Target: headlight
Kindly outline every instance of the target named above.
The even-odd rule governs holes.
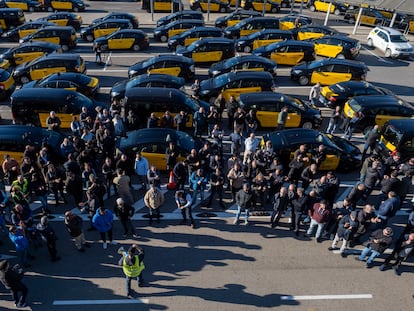
[[[115,97],[120,95],[120,93],[118,92],[113,91],[112,93],[111,91],[111,97]]]
[[[220,74],[220,71],[216,70],[214,70],[213,72],[212,70],[212,75],[216,76],[216,75]]]
[[[175,39],[170,39],[168,43],[171,45],[173,45],[178,41]]]
[[[154,35],[158,35],[162,32],[159,30],[155,30],[154,33]]]
[[[190,69],[191,72],[195,72],[195,68],[194,65],[191,65],[189,69]]]
[[[210,90],[204,90],[200,92],[200,95],[208,95],[210,92]]]
[[[19,43],[24,43],[24,41],[25,40],[21,39],[20,38]]]
[[[86,29],[81,29],[80,34],[82,34],[86,33]]]
[[[137,74],[137,71],[133,70],[130,70],[128,73],[129,76],[133,76]]]
[[[293,69],[292,74],[299,75],[303,72],[300,70],[294,70]]]
[[[238,41],[237,45],[238,43],[239,47],[240,45],[244,45],[245,43],[245,41]]]

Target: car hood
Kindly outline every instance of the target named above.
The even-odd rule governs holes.
[[[302,62],[296,65],[297,66],[292,67],[292,71],[297,70],[304,70],[308,69],[309,65],[310,64],[306,62]]]
[[[225,61],[222,61],[218,62],[212,65],[209,69],[209,73],[212,73],[214,71],[221,71],[225,69]]]
[[[207,79],[200,82],[200,87],[199,91],[207,90],[208,89],[212,89],[214,85],[214,80],[212,77],[211,79]]]
[[[27,88],[32,88],[36,86],[34,85],[36,85],[38,81],[36,80],[32,81],[31,81],[27,83],[22,85],[21,87],[22,89]]]
[[[334,135],[327,135],[336,146],[337,146],[346,153],[349,154],[356,156],[361,154],[361,152],[358,147],[355,146],[355,145],[344,139]]]
[[[184,54],[188,53],[188,51],[186,47],[181,47],[177,49],[176,50],[175,54],[178,55],[186,55]]]
[[[253,56],[254,55],[260,55],[265,52],[266,52],[266,46],[262,46],[252,51]]]
[[[107,38],[107,36],[104,36],[97,38],[93,41],[96,43],[101,43],[106,42]]]
[[[129,80],[127,79],[120,81],[114,84],[111,89],[111,93],[114,92],[120,93],[125,92],[126,84],[127,84]]]

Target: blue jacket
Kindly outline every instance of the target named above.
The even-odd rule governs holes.
[[[199,190],[200,190],[204,191],[205,187],[206,189],[207,179],[205,176],[201,176],[197,175],[197,171],[196,171],[192,173],[190,177],[191,186],[194,191]],[[198,181],[201,181],[201,184],[199,185],[198,186]]]
[[[105,232],[109,231],[112,227],[113,221],[113,213],[108,209],[107,208],[105,214],[102,215],[98,212],[102,211],[100,207],[96,212],[92,219],[93,226],[100,232]]]
[[[393,217],[397,211],[400,207],[400,200],[398,196],[390,198],[386,200],[379,206],[378,211],[378,217],[385,219]]]
[[[21,228],[20,230],[19,228],[17,234],[9,233],[9,237],[10,239],[13,243],[15,245],[16,251],[20,251],[25,250],[28,248],[28,241],[26,237],[24,236],[23,236]]]

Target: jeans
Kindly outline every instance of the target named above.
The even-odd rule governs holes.
[[[336,129],[338,124],[334,122],[329,122],[328,127],[326,130],[326,133],[329,134],[334,134],[334,133]]]
[[[342,238],[343,241],[342,242],[340,249],[340,253],[344,253],[345,249],[348,247],[349,243],[349,241],[344,238]],[[334,239],[332,243],[332,248],[336,248],[338,243],[341,239],[337,234],[336,234]]]
[[[156,208],[156,209],[149,208],[149,220],[151,224],[152,222],[152,220],[154,216],[156,217],[158,222],[160,221],[160,208]]]
[[[28,250],[26,249],[22,250],[16,250],[16,252],[20,266],[23,267],[24,267],[28,264],[27,260],[28,256]]]
[[[183,222],[186,222],[187,220],[186,212],[188,209],[188,213],[190,221],[193,225],[194,221],[192,213],[192,207],[191,205],[185,208],[182,208],[181,211],[183,219]]]
[[[279,222],[281,217],[282,217],[283,211],[281,210],[274,210],[272,213],[270,220],[272,228],[273,228],[277,226]]]
[[[196,203],[197,195],[200,194],[200,198],[202,203],[204,202],[204,190],[203,188],[201,189],[195,190],[193,191],[192,200],[193,204],[195,204]]]
[[[79,236],[75,237],[74,236],[74,241],[75,245],[78,250],[82,248],[82,246],[86,243],[83,231]]]
[[[325,226],[325,223],[318,223],[316,220],[312,219],[311,220],[310,226],[307,232],[307,235],[312,235],[315,227],[317,226],[317,229],[315,237],[317,238],[317,239],[321,237],[323,230]]]
[[[136,279],[137,279],[138,283],[138,286],[141,286],[143,284],[143,280],[142,271],[141,274],[137,277],[128,277],[127,275],[125,279],[126,283],[126,289],[127,295],[130,295],[131,293],[131,280]]]
[[[239,221],[239,220],[241,213],[242,209],[239,205],[237,206],[238,208],[236,215],[235,221]],[[245,220],[246,224],[248,222],[249,214],[249,209],[245,209]]]
[[[359,255],[359,260],[363,261],[365,258],[365,257],[369,256],[369,257],[366,262],[367,264],[371,264],[374,260],[374,259],[380,255],[381,254],[377,251],[371,249],[371,247],[366,247],[362,252],[360,256]],[[371,253],[370,255],[368,254]]]
[[[112,242],[112,229],[108,230],[110,231],[104,232],[100,232],[100,236],[103,242],[106,243],[106,233],[108,234],[109,242]]]

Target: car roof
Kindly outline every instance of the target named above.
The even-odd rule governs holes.
[[[360,96],[356,96],[351,99],[352,100],[357,102],[361,107],[380,106],[384,106],[388,107],[391,105],[404,106],[409,108],[414,109],[414,107],[403,100],[393,95],[364,95]]]
[[[233,57],[233,58],[237,59],[241,61],[256,61],[270,63],[273,62],[268,58],[263,57],[250,54],[246,54],[248,55],[241,55]],[[228,60],[230,59],[227,59],[224,61]]]
[[[155,58],[158,60],[156,61],[169,60],[180,61],[188,63],[192,63],[192,59],[189,58],[181,55],[171,54],[159,54],[161,55],[151,57],[151,58],[142,61],[144,62],[148,61],[151,59]]]
[[[388,120],[386,124],[387,124],[407,134],[414,134],[414,119],[390,119],[392,120]]]
[[[351,42],[355,42],[359,40],[352,38],[351,38],[345,35],[339,34],[335,34],[331,35],[327,35],[317,39],[327,38],[331,38],[338,39],[344,41]]]
[[[181,82],[181,81],[184,82],[184,79],[180,77],[172,76],[167,74],[153,73],[146,74],[148,73],[140,75],[139,75],[133,78],[132,80],[139,79],[140,82],[160,81],[164,82],[164,81],[168,82],[172,81],[176,83]]]
[[[29,126],[21,125],[1,125],[0,128],[0,141],[3,140],[3,141],[7,139],[8,138],[16,140],[16,136],[21,136],[26,133],[30,132],[34,134],[33,137],[36,137],[40,135],[42,131],[42,128],[38,127]]]
[[[163,98],[168,97],[173,98],[173,97],[177,98],[186,96],[186,94],[181,91],[174,88],[152,87],[150,88],[131,88],[126,91],[125,97],[139,96],[142,97],[152,97],[150,98],[157,97]]]
[[[403,34],[399,31],[390,27],[380,26],[376,26],[378,27],[374,27],[380,29],[386,32],[390,35],[401,35]]]
[[[80,58],[80,56],[79,54],[65,53],[51,53],[53,54],[48,54],[40,57],[35,60],[42,60],[47,58],[48,59],[63,59],[61,58],[67,59],[71,59],[69,60]]]
[[[204,20],[198,19],[177,19],[179,20],[175,20],[161,27],[163,27],[167,28],[167,26],[170,27],[178,24],[185,23],[190,23],[196,25],[204,25]]]
[[[34,46],[51,47],[57,47],[55,48],[61,47],[58,45],[50,42],[35,40],[31,41],[25,42],[16,47],[30,46]]]
[[[91,101],[90,99],[83,95],[75,91],[63,89],[61,88],[22,88],[12,94],[11,98],[21,97],[24,98],[34,97],[43,98],[65,98],[73,96],[80,96],[85,98]]]
[[[85,75],[81,73],[75,72],[57,72],[59,73],[54,73],[50,75],[49,74],[49,79],[58,80],[62,79],[63,80],[78,80],[77,78],[81,76],[83,77],[87,75]]]
[[[231,79],[236,79],[234,78],[242,79],[261,78],[270,79],[268,78],[273,79],[270,73],[266,71],[234,71],[236,72],[231,72],[227,73],[228,77]]]
[[[314,43],[310,41],[298,40],[283,40],[285,41],[281,41],[273,43],[271,44],[290,45],[298,45],[303,46],[314,47]]]
[[[334,84],[335,85],[339,85],[343,88],[347,90],[352,89],[362,89],[373,88],[377,88],[377,87],[370,83],[366,81],[348,80],[349,81],[345,81]]]
[[[38,32],[36,31],[50,30],[56,30],[60,31],[65,30],[70,30],[75,29],[71,26],[45,26],[47,27],[40,28],[35,31]]]
[[[122,23],[130,23],[130,20],[128,19],[117,18],[115,19],[111,19],[101,20],[95,24],[89,25],[92,27],[94,27],[103,23],[110,23],[108,22],[113,23],[113,22]]]
[[[202,37],[202,38],[196,41],[196,42],[201,43],[208,42],[206,43],[213,42],[217,42],[225,44],[234,44],[234,40],[226,38],[220,37]]]
[[[364,62],[352,60],[342,59],[332,58],[322,59],[322,64],[342,64],[346,65],[355,66],[359,67],[368,68],[366,64]]]
[[[275,137],[279,136],[283,145],[285,146],[299,144],[304,144],[319,143],[318,136],[321,134],[315,130],[300,128],[295,129],[286,129],[282,131],[277,131],[268,134],[273,143],[274,137],[272,140],[272,136]],[[276,147],[278,146],[273,146]]]

